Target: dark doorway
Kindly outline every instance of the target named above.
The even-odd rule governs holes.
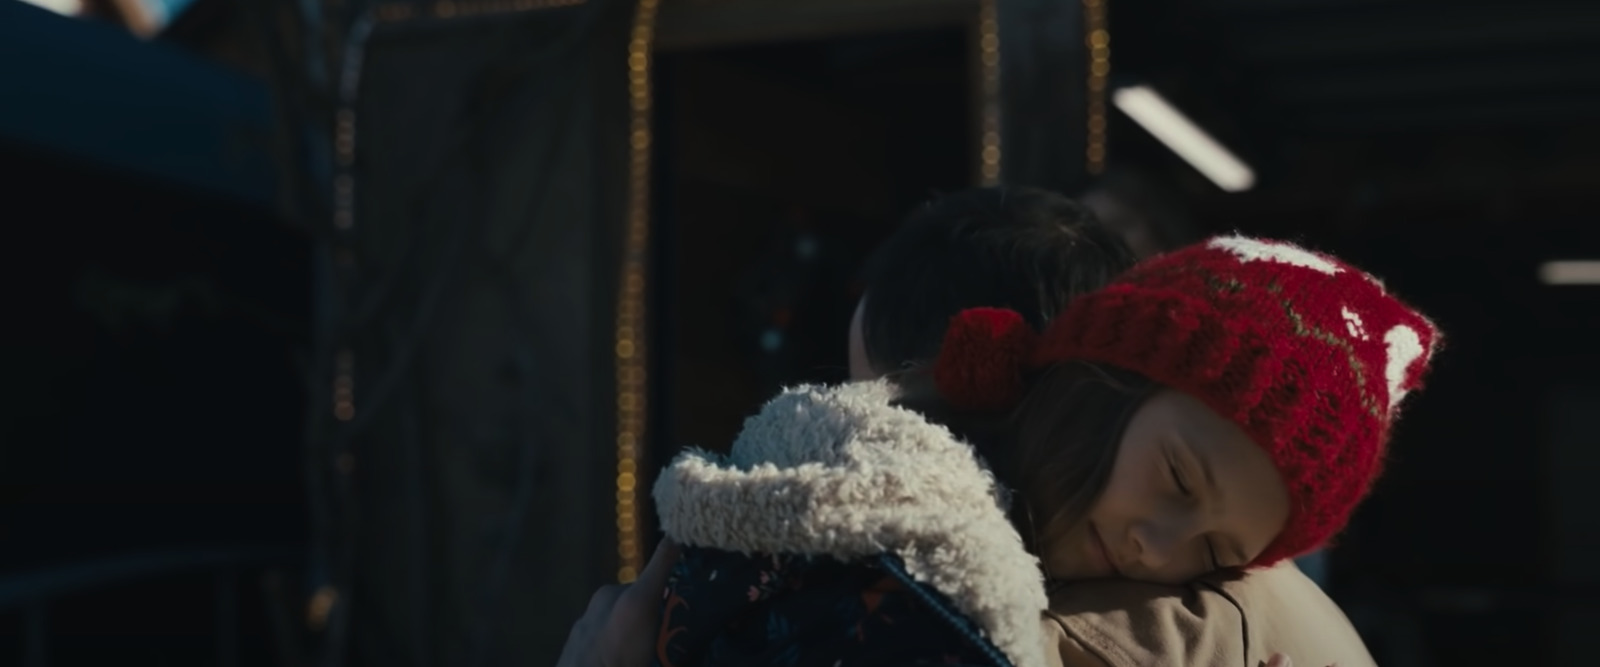
[[[657,62],[655,162],[656,303],[655,443],[658,464],[684,445],[726,448],[745,417],[785,384],[842,381],[846,376],[846,330],[860,288],[854,283],[861,261],[905,213],[933,193],[969,187],[974,178],[972,82],[968,31],[955,28],[662,55]]]

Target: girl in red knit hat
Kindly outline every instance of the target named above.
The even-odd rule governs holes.
[[[1176,583],[1219,570],[1265,566],[1316,548],[1340,530],[1379,472],[1387,440],[1403,397],[1419,386],[1439,336],[1434,326],[1368,275],[1333,258],[1284,243],[1237,237],[1220,237],[1145,261],[1105,288],[1079,298],[1041,333],[1009,310],[969,309],[955,318],[931,372],[911,371],[892,380],[787,390],[749,420],[728,456],[688,451],[663,471],[654,492],[664,531],[684,549],[666,592],[655,663],[665,666],[720,665],[978,664],[1035,667],[1062,663],[1040,631],[1048,581],[1109,577]]]
[[[1107,288],[1074,302],[1041,336],[1028,329],[1013,312],[990,309],[967,310],[953,322],[934,372],[939,393],[951,407],[979,412],[1014,411],[1014,441],[991,449],[1019,491],[1048,573],[1059,578],[1111,575],[1158,582],[1182,581],[1212,570],[1269,564],[1314,550],[1340,530],[1379,472],[1387,436],[1403,396],[1419,385],[1439,335],[1428,319],[1387,293],[1380,281],[1344,263],[1288,244],[1237,237],[1222,237],[1141,263]]]

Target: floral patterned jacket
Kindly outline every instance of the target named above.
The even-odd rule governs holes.
[[[780,394],[748,421],[727,457],[694,450],[679,456],[663,473],[653,492],[664,530],[685,548],[665,591],[655,664],[661,667],[698,667],[970,665],[1042,667],[1047,664],[1040,618],[1048,603],[1037,563],[1005,516],[996,482],[970,449],[947,430],[893,404],[896,390],[890,383],[879,381],[828,387],[799,387]]]

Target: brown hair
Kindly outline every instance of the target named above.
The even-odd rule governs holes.
[[[1039,532],[1065,530],[1086,515],[1109,481],[1122,435],[1137,408],[1160,387],[1142,375],[1114,367],[1086,362],[1055,363],[1027,377],[1027,393],[1016,409],[1002,415],[957,411],[940,398],[927,372],[911,371],[895,377],[903,392],[898,404],[917,411],[971,444],[1011,496],[1009,516],[1031,552],[1039,555],[1041,546],[1054,535]]]

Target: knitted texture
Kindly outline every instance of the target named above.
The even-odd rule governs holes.
[[[1037,348],[1038,335],[1018,312],[1000,308],[975,308],[964,311],[951,321],[933,368],[934,377],[942,395],[953,404],[976,410],[998,410],[1015,404],[1027,389],[1020,370]]]
[[[1006,369],[995,368],[996,359],[1012,358],[1012,353],[978,354],[986,345],[973,341],[974,321],[992,321],[993,313],[962,313],[951,330],[963,330],[965,340],[940,355],[939,365],[949,369],[937,380],[944,396],[958,405],[964,395],[1011,394],[1009,380],[982,379],[992,387],[962,386],[953,378],[1020,378],[1023,371],[1069,360],[1102,363],[1140,373],[1166,386],[1190,394],[1235,423],[1270,454],[1292,498],[1290,516],[1280,536],[1250,564],[1261,567],[1315,550],[1342,529],[1379,474],[1389,433],[1402,397],[1420,386],[1440,334],[1428,319],[1389,293],[1377,279],[1339,260],[1286,243],[1223,236],[1146,260],[1103,289],[1075,300],[1043,333],[1028,360]],[[1011,349],[1005,334],[991,337],[991,347]],[[974,365],[989,366],[980,375],[953,370]]]

